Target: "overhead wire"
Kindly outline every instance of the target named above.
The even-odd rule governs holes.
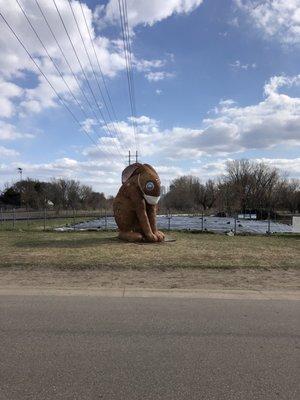
[[[125,29],[127,41],[127,45],[129,61],[130,76],[131,86],[132,88],[133,106],[135,117],[136,115],[136,106],[135,91],[133,75],[132,56],[131,42],[130,35],[128,17],[128,15],[127,0],[122,0],[123,4],[123,9],[125,25]]]
[[[53,38],[55,42],[71,73],[74,78],[81,93],[88,105],[90,110],[97,120],[97,116],[85,92],[81,86],[81,85],[77,76],[72,67],[65,54],[47,18],[38,0],[35,0],[35,2]],[[95,129],[93,128],[94,132],[99,136]],[[86,118],[90,118],[89,117],[86,113]]]
[[[133,71],[132,53],[131,42],[129,26],[128,13],[127,0],[121,0],[123,1],[123,5],[125,18],[125,25],[127,36],[127,44],[129,57],[130,79],[131,83],[133,100],[134,120],[135,127],[136,143],[137,148],[138,149],[140,154],[138,132],[137,117],[136,102],[135,89]]]
[[[85,80],[91,93],[93,99],[99,112],[102,119],[105,125],[105,128],[112,139],[116,139],[115,138],[111,132],[103,113],[98,103],[94,92],[88,79],[81,62],[77,51],[71,38],[63,18],[59,9],[57,5],[56,0],[52,0],[59,17],[67,36],[79,65]],[[102,124],[97,115],[97,118],[96,118],[100,125]],[[123,158],[123,156],[119,150],[118,151]]]
[[[93,38],[92,37],[90,29],[88,25],[84,10],[81,2],[79,2],[87,31],[89,36],[93,51],[97,64],[99,72],[101,76],[102,81],[109,103],[114,120],[117,127],[116,131],[121,137],[121,130],[119,126],[119,119],[116,114],[115,110],[110,93],[107,86],[103,71],[102,70],[100,63],[99,58],[96,51]],[[109,109],[108,112],[110,115],[111,120],[112,118]]]
[[[57,91],[47,76],[43,71],[34,58],[20,38],[2,13],[0,11],[0,16],[10,31],[24,50],[31,60],[40,73],[44,78],[51,88],[61,103],[80,127],[81,129],[103,154],[107,158],[109,162],[117,162],[113,159],[109,159],[105,154],[105,149],[101,149],[99,145],[85,128],[84,128],[79,120],[63,98]]]
[[[126,26],[126,15],[124,3],[122,0],[118,0],[119,9],[120,17],[120,22],[122,35],[124,54],[126,69],[126,73],[128,86],[129,100],[131,112],[131,122],[136,149],[137,149],[137,131],[136,116],[136,112],[134,96],[132,83],[133,81],[132,76],[131,59],[128,42],[130,41],[129,32],[127,28],[128,24]]]
[[[132,77],[131,70],[130,57],[129,44],[130,38],[128,34],[126,22],[125,17],[125,13],[124,2],[121,0],[119,0],[119,4],[121,24],[122,35],[123,41],[124,53],[126,64],[126,71],[129,94],[129,97],[131,113],[131,122],[133,130],[135,143],[137,148],[136,133],[136,122],[135,118],[136,116],[134,104],[134,95],[132,83]]]
[[[23,8],[19,0],[16,0],[17,3],[20,9],[34,33],[36,37],[46,53],[58,73],[65,84],[70,94],[74,100],[81,110],[83,114],[87,119],[89,117],[88,116],[80,103],[74,94],[70,87],[68,83],[65,79],[57,64],[54,60],[52,56],[50,54],[47,48],[41,39],[39,35],[33,25],[27,14]]]
[[[78,21],[73,8],[72,4],[70,0],[68,0],[69,5],[79,34],[89,63],[95,80],[97,84],[102,100],[109,118],[113,129],[117,135],[117,131],[106,101],[101,88],[97,75],[95,72],[93,65],[82,34]],[[102,117],[104,120],[106,125],[108,126],[108,124],[104,116],[103,111],[102,113]],[[118,146],[121,148],[121,152],[122,150],[121,145]],[[118,152],[122,155],[120,151]]]
[[[90,119],[88,115],[78,100],[76,96],[75,96],[68,83],[65,79],[57,64],[52,57],[49,52],[43,41],[41,39],[37,31],[33,25],[31,21],[26,12],[22,6],[19,0],[16,0],[17,3],[20,9],[27,21],[38,40],[41,45],[58,73],[66,86],[70,94],[77,104],[81,110],[83,114],[86,119]],[[92,127],[94,131],[99,138],[101,138],[101,137],[96,131],[93,127]]]
[[[40,5],[38,0],[35,0],[35,2],[51,34],[55,42],[71,73],[74,78],[81,93],[88,105],[91,112],[97,120],[97,116],[85,92],[82,87],[76,74],[73,69],[64,52],[46,16],[41,6]]]

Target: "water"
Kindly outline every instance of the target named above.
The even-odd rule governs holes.
[[[198,216],[174,215],[170,221],[171,230],[195,230],[202,231],[202,218]],[[116,229],[117,227],[113,217],[107,217],[107,223],[105,223],[105,217],[98,219],[76,224],[70,227],[57,228],[56,230],[64,231],[71,230],[108,229]],[[234,231],[234,218],[204,217],[203,225],[203,229],[209,231],[224,233],[231,231]],[[237,233],[265,234],[268,230],[268,221],[245,220],[239,219],[236,224],[236,229]],[[292,227],[289,225],[271,221],[270,230],[273,233],[279,233],[292,232]],[[169,219],[164,215],[157,216],[157,224],[159,229],[168,229],[169,223]]]

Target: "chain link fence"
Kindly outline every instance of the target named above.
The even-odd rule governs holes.
[[[64,210],[56,211],[47,209],[36,211],[16,209],[8,210],[0,209],[0,230],[38,230],[43,231],[55,229],[61,231],[82,230],[117,229],[112,210],[105,209],[93,210]],[[159,229],[168,230],[184,230],[206,232],[213,232],[226,233],[230,235],[251,233],[256,234],[289,233],[293,231],[292,224],[292,218],[288,217],[283,220],[271,219],[269,214],[268,219],[262,220],[253,219],[251,216],[237,215],[229,217],[222,217],[206,215],[204,213],[182,214],[173,213],[169,210],[168,212],[157,216],[157,222]]]
[[[113,215],[111,210],[104,209],[94,210],[62,210],[58,211],[46,209],[36,211],[17,209],[5,210],[0,207],[0,230],[45,230],[52,229],[57,227],[74,226],[78,223],[85,222],[95,219],[99,219],[106,218]]]

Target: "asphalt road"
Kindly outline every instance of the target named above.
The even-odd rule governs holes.
[[[299,385],[299,301],[183,299],[135,298],[108,298],[81,296],[18,296],[0,295],[0,400],[110,399],[129,400],[167,399],[240,400],[291,400],[300,398]]]

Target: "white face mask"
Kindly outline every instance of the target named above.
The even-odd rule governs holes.
[[[157,196],[152,196],[146,195],[144,192],[143,195],[147,203],[151,205],[155,205],[158,204],[159,200],[160,200],[160,196],[156,197]]]
[[[146,195],[142,189],[141,185],[140,184],[140,175],[138,175],[138,184],[140,189],[142,193],[144,198],[148,204],[153,205],[159,204],[158,203],[160,199],[160,196],[154,196]]]

